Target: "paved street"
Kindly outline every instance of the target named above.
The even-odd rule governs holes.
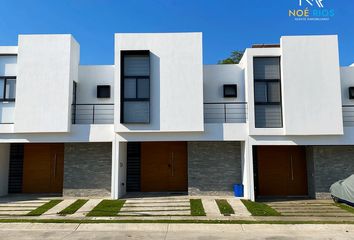
[[[84,239],[152,239],[156,240],[165,239],[201,239],[205,240],[226,239],[353,239],[354,233],[354,225],[310,225],[283,225],[255,224],[242,225],[222,224],[42,224],[20,223],[2,223],[0,226],[0,239],[12,240],[13,239],[47,239],[67,239],[71,240]]]

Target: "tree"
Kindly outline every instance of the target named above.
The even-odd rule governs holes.
[[[219,64],[238,64],[240,61],[244,53],[244,51],[232,51],[230,57],[227,58],[223,60],[219,60],[218,63]]]

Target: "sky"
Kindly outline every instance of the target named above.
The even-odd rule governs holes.
[[[339,39],[340,59],[340,65],[345,66],[354,63],[354,0],[322,0],[325,9],[334,9],[335,15],[328,21],[296,21],[288,15],[289,9],[299,9],[299,0],[139,0],[0,0],[1,11],[0,18],[0,45],[17,45],[18,34],[52,34],[71,33],[80,44],[81,52],[81,65],[91,65],[114,64],[114,33],[155,32],[203,32],[203,56],[204,64],[215,64],[219,60],[227,58],[232,50],[242,50],[256,43],[279,43],[281,35],[302,35],[337,34]],[[304,5],[306,0],[302,0]]]

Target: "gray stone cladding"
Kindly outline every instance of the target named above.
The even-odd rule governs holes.
[[[236,183],[241,183],[241,149],[240,142],[188,142],[188,190],[190,195],[233,195],[233,185]]]
[[[322,199],[330,197],[329,189],[332,184],[337,181],[345,178],[349,176],[354,173],[354,146],[314,146],[313,149],[314,171],[315,191],[316,198]]]
[[[64,162],[64,179],[63,194],[64,196],[83,197],[109,197],[111,189],[111,175],[112,153],[112,143],[65,143]]]

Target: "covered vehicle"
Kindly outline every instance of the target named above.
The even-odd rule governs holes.
[[[331,185],[330,190],[331,195],[334,201],[337,202],[342,202],[352,206],[354,206],[354,174],[343,180],[338,181]]]

